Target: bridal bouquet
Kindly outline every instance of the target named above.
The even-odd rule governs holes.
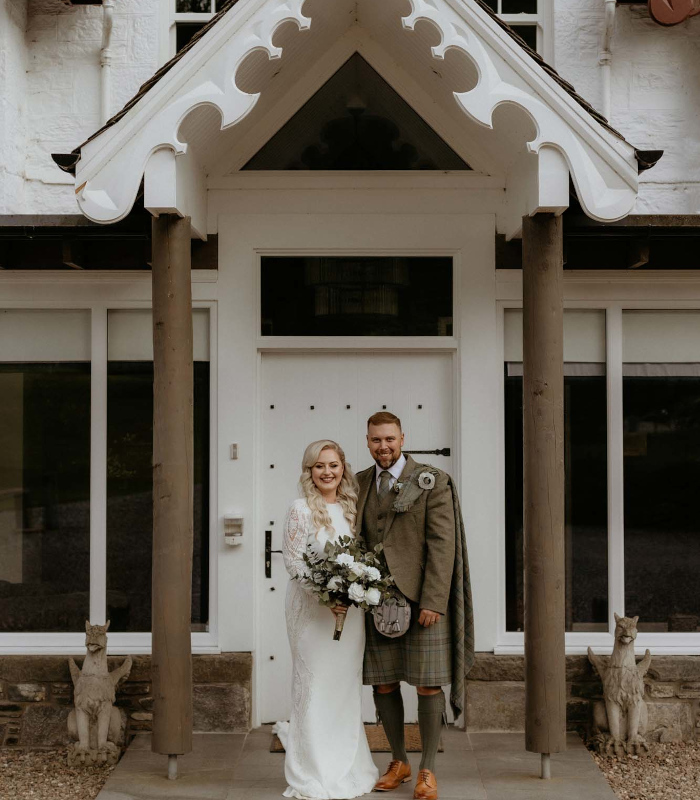
[[[344,605],[354,605],[366,611],[377,606],[384,600],[395,595],[394,581],[381,554],[383,547],[380,543],[372,550],[365,549],[361,540],[348,536],[341,536],[337,542],[326,542],[323,554],[319,554],[309,547],[303,557],[305,568],[304,573],[296,578],[315,595],[322,605],[332,607],[340,603]],[[333,639],[339,641],[343,628],[345,615],[337,615]]]

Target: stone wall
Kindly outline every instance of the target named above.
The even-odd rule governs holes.
[[[58,0],[0,0],[0,95],[4,100],[0,111],[0,184],[0,214],[46,214],[77,213],[70,177],[60,172],[50,159],[50,152],[69,152],[99,127],[99,54],[102,31],[102,9],[98,6],[66,6]],[[646,5],[618,6],[612,48],[612,123],[639,149],[665,149],[665,155],[653,170],[642,175],[636,213],[693,214],[700,212],[700,19],[694,18],[667,30],[650,20]],[[604,0],[551,0],[554,4],[554,65],[597,109],[602,107],[602,78],[599,62],[604,25]],[[119,109],[158,67],[160,3],[156,0],[118,0],[113,30],[112,111]]]
[[[29,132],[25,171],[26,183],[23,206],[5,213],[46,214],[80,213],[74,197],[72,178],[61,172],[51,159],[51,153],[71,151],[100,127],[100,56],[103,12],[100,6],[66,6],[57,0],[29,0],[26,27],[27,73],[26,127]],[[119,0],[115,5],[111,45],[112,58],[111,79],[111,114],[120,109],[155,71],[158,65],[158,0]]]
[[[664,149],[664,155],[654,169],[642,174],[638,201],[634,213],[649,214],[700,214],[700,20],[696,17],[671,28],[663,28],[650,19],[646,2],[635,5],[617,5],[612,43],[611,94],[611,124],[639,149]],[[602,112],[602,76],[599,64],[605,20],[604,0],[552,0],[554,4],[555,36],[555,66],[562,76],[573,83],[578,92]]]
[[[650,738],[671,741],[700,739],[700,656],[654,656],[646,680],[646,700],[649,710]],[[466,714],[467,729],[471,731],[524,731],[525,712],[524,657],[479,653],[467,681]],[[567,696],[567,720],[569,729],[588,734],[591,701],[602,696],[602,685],[585,655],[566,657]]]
[[[68,714],[73,705],[73,688],[66,656],[14,655],[0,657],[0,746],[46,747],[63,745],[69,742],[66,724]],[[249,730],[251,721],[252,654],[248,653],[225,653],[218,655],[197,655],[193,657],[194,707],[194,730],[202,732],[239,732]],[[153,700],[150,679],[150,655],[133,656],[134,663],[129,678],[118,690],[116,705],[123,709],[127,722],[127,737],[135,733],[151,730]],[[109,657],[110,671],[123,662],[124,656]],[[82,656],[75,661],[82,665]]]

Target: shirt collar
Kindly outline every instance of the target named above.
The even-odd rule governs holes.
[[[406,464],[407,460],[403,452],[395,464],[388,469],[388,471],[395,480],[398,481]],[[378,481],[380,474],[384,469],[384,468],[375,463],[375,477]]]

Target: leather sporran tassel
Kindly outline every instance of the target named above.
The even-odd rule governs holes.
[[[340,640],[345,621],[346,614],[337,614],[335,621],[335,627],[333,637],[334,642]]]

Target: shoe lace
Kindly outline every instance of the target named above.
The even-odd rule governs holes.
[[[429,770],[425,769],[420,771],[419,776],[419,781],[421,781],[425,783],[430,783],[431,773]]]
[[[387,772],[394,772],[398,773],[402,763],[400,760],[393,760],[388,764]]]

